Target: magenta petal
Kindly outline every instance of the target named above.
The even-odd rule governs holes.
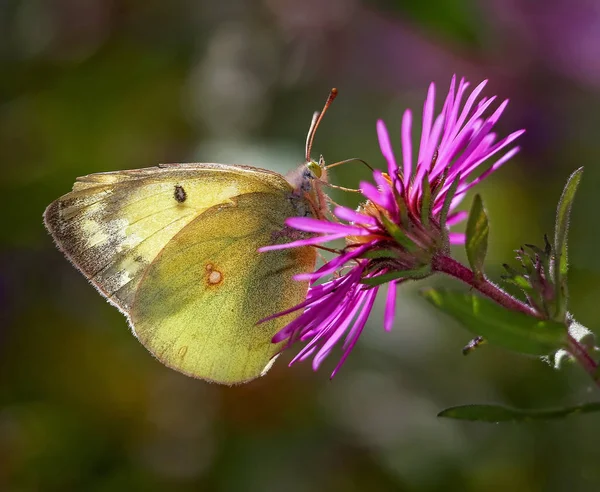
[[[443,138],[440,147],[444,148],[454,137],[456,129],[456,123],[461,101],[465,91],[469,87],[469,83],[465,82],[464,78],[461,78],[457,92],[456,97],[453,102],[451,110],[446,113],[446,118]]]
[[[388,165],[388,172],[390,176],[395,176],[396,172],[398,168],[390,141],[388,132],[384,123],[381,119],[377,121],[376,128],[381,152],[384,157],[387,161]]]
[[[474,89],[468,98],[462,111],[456,123],[455,132],[452,138],[454,138],[466,120],[469,113],[474,103],[479,96],[481,92],[486,85],[489,80],[484,80]]]
[[[368,216],[355,211],[346,207],[338,206],[334,210],[334,214],[339,218],[346,221],[351,222],[362,224],[366,224],[372,226],[376,226],[377,222],[372,216]]]
[[[386,301],[384,320],[384,328],[386,332],[390,332],[393,326],[395,317],[397,283],[392,281],[388,285],[388,289]]]
[[[460,211],[460,212],[455,213],[448,216],[446,223],[447,226],[450,227],[459,223],[466,219],[468,216],[468,212],[464,211]]]
[[[465,244],[466,239],[466,235],[463,233],[450,232],[449,235],[449,240],[451,244],[457,245],[461,245]]]
[[[425,150],[427,142],[428,142],[432,126],[434,108],[435,98],[435,84],[431,83],[429,87],[427,97],[423,109],[423,118],[421,138],[419,148],[419,152],[417,160],[417,164],[424,162],[423,154]]]
[[[430,137],[427,143],[427,146],[423,153],[423,173],[431,169],[430,178],[431,179],[442,173],[447,163],[440,161],[438,155],[438,159],[433,167],[431,166],[434,154],[438,146],[438,144],[444,123],[443,115],[439,115],[436,119],[434,123]],[[422,175],[417,177],[417,181],[422,180]]]
[[[509,160],[516,154],[520,151],[520,147],[515,147],[508,152],[501,158],[492,165],[492,167],[485,172],[480,176],[467,185],[460,193],[464,193],[483,180]]]
[[[257,250],[259,252],[264,252],[306,246],[322,243],[344,238],[349,234],[345,233],[337,233],[339,234],[334,234],[314,237],[295,241],[288,243],[272,245],[262,247]]]
[[[325,342],[322,347],[316,355],[313,361],[313,369],[317,370],[322,362],[329,354],[335,345],[345,333],[347,328],[352,321],[356,313],[360,307],[360,303],[352,304],[348,303],[345,308],[331,324],[334,325],[336,321],[342,320],[340,324],[338,325]]]
[[[412,118],[412,114],[410,110],[405,110],[402,121],[402,143],[403,165],[404,186],[408,188],[412,175],[412,145],[411,140]]]
[[[473,171],[480,165],[501,150],[510,144],[520,136],[525,133],[525,130],[519,130],[509,135],[497,143],[492,147],[488,148],[486,152],[468,167],[465,171],[465,176],[466,176]]]
[[[294,280],[314,280],[334,272],[342,265],[351,260],[358,257],[373,247],[373,243],[367,243],[348,252],[340,255],[328,262],[316,271],[315,272],[298,274],[294,276]]]
[[[286,219],[285,223],[289,226],[302,231],[318,233],[344,233],[348,235],[365,235],[369,233],[361,228],[339,223],[335,223],[323,220],[305,217],[294,217]]]
[[[350,338],[350,342],[344,352],[339,362],[334,369],[331,375],[331,379],[336,375],[353,349],[359,338],[365,325],[374,303],[379,288],[375,288],[367,291],[367,301],[355,323],[351,331],[352,337]]]
[[[386,201],[384,197],[382,197],[378,189],[369,182],[361,181],[360,184],[360,189],[363,195],[369,200],[374,203],[384,207],[386,206]]]

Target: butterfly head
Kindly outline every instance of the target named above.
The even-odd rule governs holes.
[[[321,156],[318,162],[313,160],[308,160],[305,165],[308,172],[313,179],[321,179],[326,173],[325,169],[323,156]]]

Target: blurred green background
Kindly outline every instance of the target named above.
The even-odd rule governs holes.
[[[333,354],[318,374],[306,363],[286,368],[286,353],[266,377],[244,386],[227,388],[192,380],[160,365],[130,334],[125,321],[56,250],[41,223],[44,206],[70,189],[75,177],[95,172],[151,166],[161,162],[201,161],[249,164],[285,172],[302,162],[304,140],[312,112],[320,108],[331,86],[341,92],[318,132],[313,153],[331,162],[357,155],[382,168],[375,131],[376,118],[385,118],[398,150],[403,108],[412,107],[418,120],[429,81],[436,81],[441,99],[454,72],[476,83],[490,77],[486,94],[512,99],[498,130],[503,134],[525,126],[521,153],[480,187],[491,219],[490,275],[498,281],[501,263],[512,260],[512,249],[552,232],[555,205],[567,176],[580,165],[587,166],[574,209],[570,242],[572,310],[581,322],[595,330],[599,327],[600,257],[597,253],[600,197],[600,10],[595,0],[488,1],[232,0],[3,0],[0,4],[0,202],[3,213],[0,232],[0,491],[362,491],[576,491],[600,490],[600,425],[598,415],[576,416],[560,422],[519,425],[469,424],[435,418],[448,405],[486,401],[525,408],[558,406],[598,399],[582,370],[571,366],[557,372],[543,363],[486,346],[464,359],[460,349],[471,338],[464,329],[433,311],[417,294],[418,283],[400,289],[397,323],[392,333],[383,333],[381,301],[352,356],[333,382],[328,379],[337,357]],[[348,187],[369,176],[359,164],[336,168],[332,181]],[[355,206],[355,196],[333,193],[335,200]]]

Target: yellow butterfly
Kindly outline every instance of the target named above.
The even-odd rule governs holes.
[[[187,375],[224,384],[247,382],[266,373],[282,346],[271,343],[272,336],[297,315],[292,314],[258,325],[259,320],[298,304],[306,295],[308,284],[292,280],[292,275],[313,270],[316,259],[315,248],[307,247],[257,253],[258,247],[292,241],[294,233],[283,224],[286,218],[294,216],[322,217],[327,207],[322,185],[327,183],[324,162],[311,160],[310,153],[315,130],[337,93],[333,88],[322,111],[314,115],[306,142],[306,162],[286,180],[282,175],[262,169],[244,166],[206,163],[160,165],[152,168],[92,174],[77,179],[71,191],[49,205],[44,214],[44,222],[59,248],[109,302],[126,316],[133,332],[143,345],[164,364]]]

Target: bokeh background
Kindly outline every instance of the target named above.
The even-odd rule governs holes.
[[[193,380],[161,366],[131,335],[122,316],[107,304],[55,249],[41,222],[44,206],[70,189],[75,177],[95,172],[150,166],[160,162],[212,161],[249,164],[285,172],[302,162],[305,135],[313,111],[321,107],[331,86],[341,92],[318,132],[314,149],[330,162],[357,155],[382,168],[375,132],[376,118],[384,118],[399,149],[399,128],[404,107],[415,109],[417,122],[429,82],[436,81],[441,96],[454,72],[476,82],[489,77],[487,92],[512,99],[499,128],[502,135],[525,126],[521,153],[480,187],[491,221],[489,273],[497,281],[514,248],[552,233],[555,205],[567,176],[580,165],[587,166],[574,209],[570,242],[572,311],[591,330],[599,327],[600,257],[597,253],[600,197],[600,5],[596,0],[490,1],[330,0],[148,0],[3,0],[0,4],[0,206],[0,491],[361,491],[531,491],[600,490],[600,425],[598,415],[575,416],[560,422],[513,425],[470,424],[436,418],[437,411],[459,403],[490,402],[525,408],[560,406],[599,398],[577,366],[556,371],[544,363],[486,346],[466,358],[460,353],[470,334],[450,320],[436,313],[417,295],[418,283],[401,288],[394,332],[383,333],[380,302],[357,348],[335,380],[328,380],[335,356],[316,374],[307,363],[287,368],[287,353],[265,378],[232,389]],[[333,182],[351,187],[368,175],[360,165],[337,167]],[[355,206],[355,196],[334,192],[335,200]]]

